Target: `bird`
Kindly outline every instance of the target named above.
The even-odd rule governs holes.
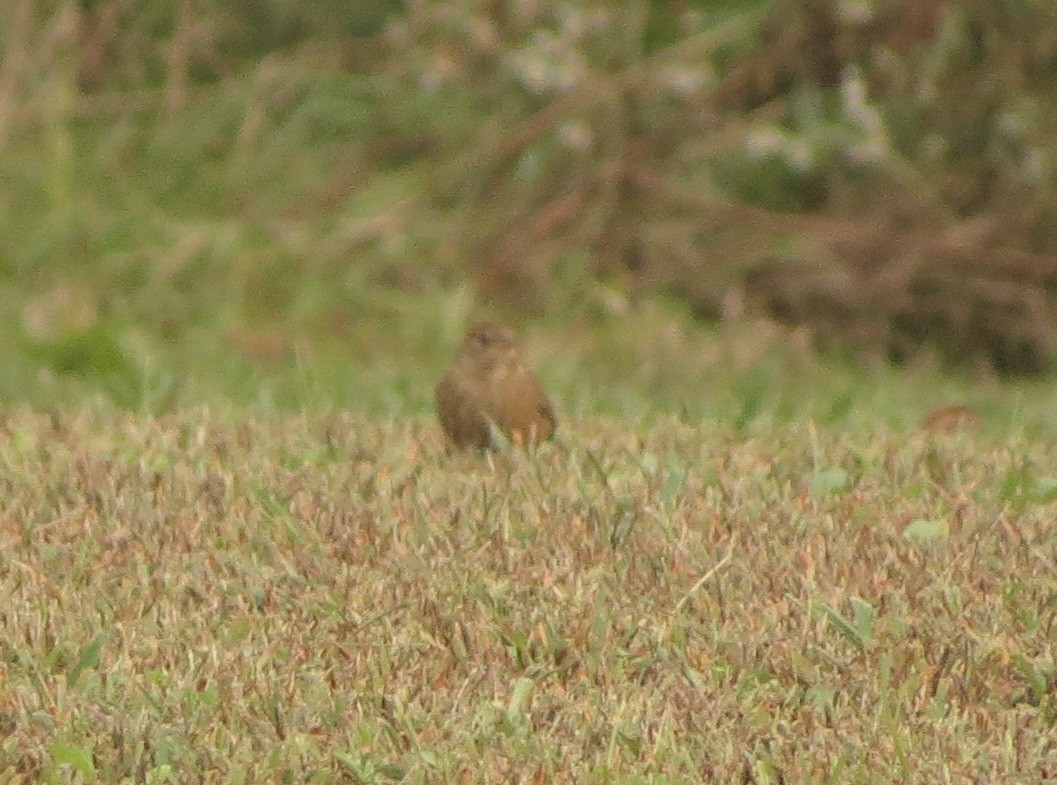
[[[981,423],[981,416],[970,406],[955,403],[936,407],[927,414],[920,422],[919,429],[922,433],[939,434],[951,433],[961,430],[972,432],[979,430]]]
[[[488,449],[497,445],[496,431],[517,445],[525,446],[550,439],[556,430],[557,421],[552,404],[536,377],[525,365],[518,349],[513,331],[506,325],[492,321],[483,321],[473,325],[466,334],[454,363],[444,374],[436,386],[435,397],[437,415],[448,442],[457,448]]]

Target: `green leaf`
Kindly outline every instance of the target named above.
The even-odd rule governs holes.
[[[1047,677],[1037,669],[1032,662],[1022,655],[1018,654],[1012,658],[1012,663],[1014,667],[1024,678],[1035,700],[1041,700],[1046,697],[1049,689],[1049,685]]]
[[[616,549],[624,545],[637,520],[635,511],[630,504],[621,504],[621,512],[614,522],[613,527],[610,533],[610,543],[612,548]]]
[[[524,715],[525,709],[534,687],[534,680],[526,677],[521,677],[515,681],[509,702],[506,711],[506,718],[508,722],[513,723]]]
[[[359,775],[361,771],[361,768],[359,760],[348,753],[340,750],[334,750],[332,754],[338,761],[355,774]]]
[[[825,604],[821,604],[817,606],[827,618],[831,625],[854,645],[861,650],[866,650],[867,641],[856,627],[835,609]]]
[[[688,473],[685,467],[678,467],[670,472],[666,478],[660,492],[661,502],[666,507],[670,507],[685,483]]]
[[[439,768],[440,764],[440,757],[434,752],[429,750],[421,749],[418,752],[420,758],[427,766],[434,769]]]
[[[1031,497],[1032,501],[1038,504],[1048,504],[1057,500],[1057,478],[1053,477],[1038,477],[1034,481],[1031,493]]]
[[[133,369],[133,364],[124,351],[117,331],[112,327],[99,323],[78,332],[71,333],[49,342],[39,342],[34,346],[38,358],[58,374],[71,374],[85,376],[99,376],[109,374],[127,374]]]
[[[160,785],[163,783],[178,783],[179,781],[172,768],[171,764],[166,763],[155,767],[145,773],[145,781],[146,785]]]
[[[814,497],[822,497],[847,490],[850,483],[850,478],[848,472],[841,468],[833,468],[816,473],[812,478],[809,485],[809,493]]]
[[[937,521],[922,519],[917,519],[913,521],[904,529],[903,536],[908,539],[912,539],[922,541],[932,541],[946,538],[949,534],[949,527],[947,521]]]
[[[489,440],[491,448],[497,452],[501,452],[510,450],[512,446],[512,442],[492,420],[488,418],[487,422],[489,435]]]
[[[407,768],[391,761],[384,761],[378,764],[377,769],[380,774],[390,780],[395,781],[400,781],[405,779],[407,775]]]
[[[1010,502],[1020,500],[1027,490],[1034,485],[1030,464],[1026,459],[1022,459],[1018,465],[1007,472],[1002,482],[1001,493],[1003,499]]]
[[[49,751],[55,766],[68,765],[88,780],[95,780],[95,770],[92,749],[88,747],[84,747],[56,742],[49,746]]]
[[[862,599],[857,597],[851,597],[850,602],[853,611],[855,628],[863,639],[868,642],[873,639],[873,634],[874,624],[876,617],[876,611],[869,603]]]
[[[82,648],[77,661],[67,677],[67,686],[74,686],[84,670],[90,668],[94,669],[99,667],[100,661],[100,655],[102,646],[106,639],[105,633],[100,633],[94,637],[91,641]]]
[[[738,396],[741,402],[740,408],[734,419],[733,426],[736,431],[741,432],[745,430],[759,414],[763,407],[764,397],[768,387],[768,382],[759,374],[751,374],[743,382],[736,385],[740,389]]]
[[[822,417],[823,422],[830,423],[835,423],[846,419],[856,399],[856,391],[852,388],[837,395],[831,403],[828,411]]]

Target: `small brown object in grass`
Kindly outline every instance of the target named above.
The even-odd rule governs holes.
[[[932,409],[922,420],[919,427],[922,432],[937,434],[951,433],[957,430],[975,431],[979,429],[981,422],[981,418],[972,407],[961,404],[949,404]]]
[[[494,446],[494,428],[516,444],[525,445],[549,439],[556,429],[556,418],[551,403],[535,376],[524,366],[511,329],[494,321],[475,324],[467,333],[455,363],[444,375],[436,387],[435,396],[438,419],[450,443],[459,448],[488,448]]]

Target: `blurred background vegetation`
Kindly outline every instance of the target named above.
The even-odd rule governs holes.
[[[638,2],[336,0],[13,0],[0,6],[0,335],[4,353],[0,401],[55,407],[103,395],[120,406],[153,412],[215,400],[268,407],[347,406],[391,415],[427,410],[434,381],[472,317],[485,313],[512,320],[564,409],[647,417],[661,410],[750,423],[762,413],[778,418],[917,417],[931,399],[987,397],[1018,376],[1014,401],[1051,401],[1057,286],[1057,6],[1047,0],[642,0]]]

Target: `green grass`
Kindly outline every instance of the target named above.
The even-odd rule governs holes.
[[[279,418],[203,409],[152,418],[95,407],[51,415],[8,410],[0,428],[0,544],[4,606],[0,619],[0,771],[5,781],[284,782],[832,782],[1041,781],[1056,774],[1053,636],[1055,455],[1049,439],[954,436],[930,439],[881,426],[859,436],[795,421],[748,435],[724,424],[659,418],[647,430],[608,417],[566,421],[561,440],[530,453],[445,456],[437,427],[419,417],[369,418],[341,413]]]
[[[134,18],[102,87],[81,93],[68,47],[81,11],[64,2],[8,33],[11,110],[0,125],[0,637],[0,782],[686,783],[1035,782],[1057,779],[1054,628],[1057,399],[1052,378],[1004,380],[985,370],[950,375],[925,356],[900,370],[873,358],[819,357],[809,335],[742,318],[707,326],[643,281],[588,272],[622,216],[612,171],[639,136],[619,100],[595,118],[578,99],[565,107],[573,124],[594,134],[595,153],[574,155],[556,131],[536,128],[541,99],[503,66],[492,74],[465,43],[488,40],[470,3],[458,36],[429,4],[416,5],[413,45],[375,43],[358,53],[327,38],[231,57],[229,71],[193,81],[178,109],[166,104],[167,15]],[[432,390],[470,321],[483,314],[512,320],[560,415],[559,440],[528,453],[446,456],[432,414]],[[736,294],[740,256],[780,241],[740,226],[732,243],[686,215],[703,246],[697,278],[677,280],[710,293]],[[968,403],[982,416],[980,432],[928,438],[916,426],[935,405]],[[525,269],[524,292],[489,292],[483,271],[497,244]],[[733,162],[728,184],[765,202],[804,198]],[[690,125],[689,137],[710,152],[689,154],[679,173],[708,185],[710,157],[728,155]],[[537,234],[569,188],[585,197],[580,220]],[[218,5],[213,27],[220,42],[246,33],[238,8]],[[658,5],[642,47],[661,47],[679,30]],[[453,82],[423,90],[456,50],[471,52]],[[734,19],[720,56],[752,31]],[[505,42],[519,51],[533,36],[528,28]],[[641,111],[663,126],[661,105]],[[308,15],[330,30],[323,6]],[[662,230],[666,205],[649,206]]]

